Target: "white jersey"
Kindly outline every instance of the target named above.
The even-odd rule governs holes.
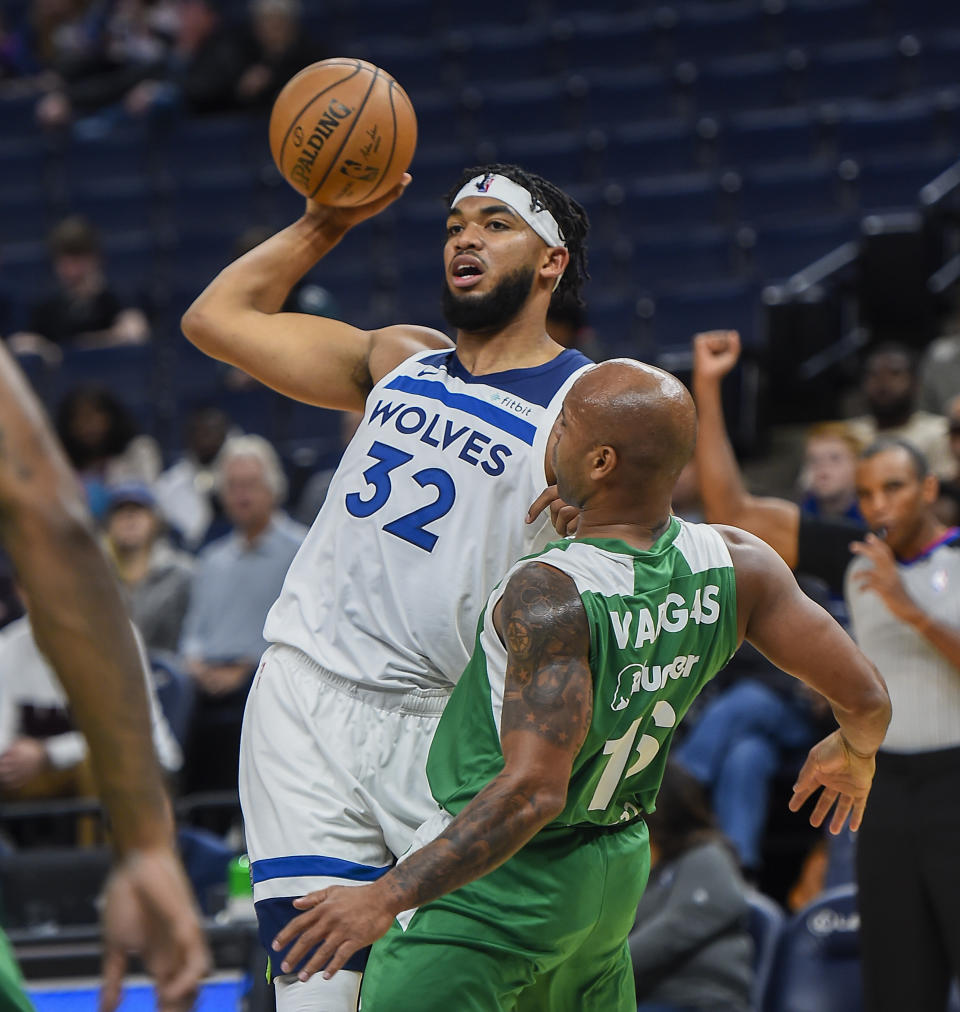
[[[379,692],[447,689],[458,679],[471,654],[479,612],[495,584],[518,557],[538,550],[554,536],[547,513],[531,526],[525,523],[526,510],[545,486],[544,462],[547,439],[565,394],[589,360],[569,348],[545,365],[473,377],[451,350],[416,353],[383,378],[368,395],[363,419],[332,480],[325,503],[290,568],[279,598],[268,614],[264,634],[269,641],[294,646],[327,670]]]

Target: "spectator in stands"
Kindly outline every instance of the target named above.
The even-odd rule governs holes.
[[[955,478],[940,483],[939,496],[935,509],[941,521],[950,526],[960,524],[960,394],[957,394],[947,405],[946,410],[950,447],[957,468]]]
[[[807,748],[833,726],[823,722],[831,716],[826,702],[774,666],[747,643],[738,652],[727,671],[737,679],[710,698],[681,745],[674,750],[675,758],[709,791],[720,828],[732,843],[745,873],[756,879],[761,867],[763,834],[766,826],[771,782],[786,757],[795,751],[797,771]]]
[[[956,285],[952,308],[944,323],[942,335],[932,342],[923,355],[920,367],[920,407],[934,414],[945,414],[949,403],[960,394],[960,285]]]
[[[746,926],[748,911],[747,888],[738,871],[735,858],[716,825],[698,783],[681,768],[668,761],[657,800],[656,811],[646,816],[650,836],[651,874],[629,940],[640,1012],[749,1012],[753,969],[753,943]]]
[[[150,339],[149,324],[143,311],[123,301],[110,287],[105,274],[98,232],[84,219],[75,215],[62,221],[51,233],[49,244],[55,283],[55,289],[29,309],[27,331],[10,336],[10,347],[15,352],[34,352],[58,359],[60,350],[69,347],[90,348],[142,343]]]
[[[296,520],[308,526],[312,524],[324,503],[339,459],[330,467],[316,472],[308,478],[297,500],[293,515]],[[346,411],[341,413],[340,426],[340,454],[346,448],[356,431],[363,417],[361,412]]]
[[[222,112],[237,108],[236,83],[243,70],[244,53],[241,41],[224,26],[217,4],[214,0],[178,0],[178,25],[176,41],[163,75],[141,81],[127,93],[124,99],[125,110],[133,117],[142,117],[159,112],[181,108],[190,113],[199,114]]]
[[[214,406],[204,406],[192,412],[187,422],[186,433],[186,448],[183,456],[157,478],[154,489],[160,512],[179,536],[184,546],[194,552],[209,539],[208,532],[215,531],[214,538],[226,533],[226,524],[220,503],[214,492],[215,472],[217,457],[230,431],[230,419],[224,411]],[[222,524],[225,529],[216,531]]]
[[[106,546],[115,566],[127,598],[131,615],[149,651],[165,651],[172,654],[178,651],[183,622],[188,606],[194,559],[185,553],[174,550],[163,537],[163,521],[159,513],[154,494],[146,483],[128,482],[110,488],[104,528]]]
[[[86,761],[87,747],[84,738],[75,728],[69,715],[66,696],[48,663],[35,642],[29,618],[24,616],[4,628],[0,635],[0,794],[7,799],[93,796],[96,792],[90,768]],[[170,774],[180,767],[180,751],[163,716],[146,673],[146,657],[142,656],[150,706],[155,746],[161,766]]]
[[[252,0],[250,7],[250,22],[246,40],[246,65],[236,85],[237,101],[243,107],[268,113],[278,92],[289,79],[306,66],[322,58],[316,46],[304,34],[300,21],[300,0]]]
[[[861,519],[857,505],[854,479],[857,457],[862,447],[843,422],[824,422],[811,427],[806,435],[801,486],[804,494],[800,505],[803,512],[811,516],[828,517],[845,517],[858,523]]]
[[[102,517],[107,504],[108,486],[131,480],[151,484],[159,475],[161,460],[159,448],[153,438],[139,433],[133,416],[117,397],[104,388],[92,386],[77,388],[66,395],[59,405],[56,420],[56,429],[70,461],[84,483],[92,511],[98,517]]]
[[[54,85],[38,104],[37,117],[41,125],[48,128],[64,127],[76,119],[78,134],[91,137],[107,132],[122,115],[121,99],[141,80],[163,74],[176,35],[178,20],[176,3],[171,0],[117,0],[96,12],[91,50],[83,61],[59,61]]]
[[[199,556],[181,642],[181,654],[198,687],[198,702],[185,765],[184,790],[236,788],[240,725],[245,699],[255,668],[266,645],[262,635],[265,616],[280,590],[288,568],[307,530],[277,510],[285,495],[286,482],[278,456],[268,442],[259,436],[249,435],[229,438],[221,450],[217,470],[217,481],[224,508],[235,528],[232,533],[210,544]]]
[[[891,342],[878,345],[868,354],[864,366],[861,387],[870,414],[849,420],[850,431],[865,446],[881,435],[906,439],[924,454],[935,474],[942,478],[952,478],[955,473],[955,464],[949,448],[946,418],[918,409],[919,385],[918,368],[915,353],[904,345]]]

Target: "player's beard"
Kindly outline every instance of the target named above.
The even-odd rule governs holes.
[[[445,318],[452,327],[468,333],[486,333],[499,331],[517,316],[530,294],[534,276],[533,267],[519,269],[502,279],[491,291],[479,295],[469,294],[457,295],[451,289],[445,279],[443,286],[442,308]]]

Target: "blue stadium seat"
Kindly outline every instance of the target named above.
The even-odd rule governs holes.
[[[266,124],[257,117],[246,116],[209,116],[194,120],[186,119],[178,121],[158,135],[158,160],[160,165],[176,179],[186,174],[212,168],[226,168],[253,164],[265,153],[267,142]]]
[[[716,220],[719,213],[719,193],[714,176],[705,172],[694,172],[640,180],[626,188],[626,197],[621,207],[617,209],[623,228],[628,231],[651,226],[691,225],[706,225]]]
[[[0,242],[5,246],[10,243],[19,243],[45,240],[55,220],[49,205],[46,188],[38,182],[8,186],[5,181],[0,186]]]
[[[95,139],[72,139],[64,144],[56,160],[66,187],[76,180],[105,182],[119,179],[139,178],[145,181],[154,178],[156,166],[156,146],[154,137],[143,124],[116,129],[106,136]]]
[[[479,26],[473,27],[469,33],[457,32],[448,42],[446,57],[455,72],[456,80],[462,83],[476,84],[501,80],[504,75],[504,68],[518,68],[517,78],[528,78],[551,74],[556,68],[551,64],[549,38],[544,28],[537,26],[509,27],[493,26],[484,19]]]
[[[28,302],[37,297],[41,292],[52,284],[48,249],[45,241],[38,240],[25,242],[2,244],[2,271],[5,284],[18,293],[21,301]]]
[[[231,227],[239,232],[244,221],[257,220],[260,193],[258,176],[251,166],[242,164],[235,166],[179,173],[168,201],[173,224],[184,226],[201,223],[206,227]]]
[[[80,178],[70,181],[67,200],[67,211],[84,215],[101,231],[108,232],[151,229],[162,223],[163,217],[157,194],[142,175],[105,180]]]
[[[798,161],[809,159],[816,152],[820,139],[819,125],[813,114],[805,107],[751,111],[735,114],[721,125],[718,146],[720,163],[743,167],[761,163],[770,164],[781,161]]]
[[[608,67],[589,69],[581,76],[586,87],[582,98],[574,103],[578,110],[578,125],[584,128],[598,128],[614,127],[628,120],[656,119],[676,114],[676,101],[671,85],[663,71],[656,67],[644,65],[629,65],[624,67],[611,63]]]
[[[557,76],[484,85],[480,90],[482,101],[476,118],[483,135],[496,137],[517,133],[541,133],[569,129],[575,126],[576,110],[565,89],[563,80]]]
[[[856,239],[859,233],[857,220],[851,216],[803,219],[788,223],[763,226],[757,230],[755,245],[752,252],[753,267],[758,277],[766,281],[786,278],[848,241]]]
[[[792,918],[786,925],[775,960],[767,993],[766,1012],[859,1012],[862,1007],[859,952],[859,916],[857,911],[855,886],[844,886],[824,894]]]
[[[698,68],[694,91],[697,108],[700,113],[723,113],[739,110],[776,107],[789,104],[795,97],[792,85],[793,78],[781,53],[761,53],[719,59]]]
[[[778,40],[783,46],[803,46],[865,38],[872,34],[872,5],[866,0],[792,0],[772,15]]]
[[[740,198],[740,215],[743,220],[754,222],[776,217],[795,216],[799,210],[804,215],[828,216],[844,210],[843,190],[833,163],[802,161],[782,164],[759,166],[745,171]]]
[[[607,9],[585,13],[582,2],[575,18],[575,44],[568,52],[568,70],[580,72],[616,68],[628,69],[655,63],[658,57],[658,36],[655,23],[647,12],[635,8],[628,14],[612,14]]]
[[[628,182],[636,177],[661,175],[673,172],[691,172],[697,170],[697,135],[692,126],[677,118],[672,118],[627,124],[611,132],[603,161],[607,176],[621,182]]]
[[[764,999],[773,967],[777,949],[787,919],[781,907],[769,897],[755,890],[749,890],[748,895],[749,912],[747,926],[754,943],[754,957],[753,961],[754,979],[751,991],[751,1004],[754,1009],[760,1010],[764,1008]]]
[[[662,351],[681,349],[688,352],[692,334],[711,329],[737,329],[747,347],[755,345],[758,337],[758,293],[755,286],[745,282],[733,281],[716,281],[678,286],[655,294],[652,327],[656,346]]]
[[[709,282],[731,277],[734,272],[734,258],[729,233],[721,226],[681,229],[673,228],[659,232],[648,230],[636,236],[631,273],[634,291],[649,291],[666,283],[681,284],[700,281]]]
[[[216,912],[216,889],[226,886],[228,864],[237,854],[222,838],[206,830],[194,827],[180,827],[177,832],[178,845],[185,870],[193,888],[199,905],[204,914],[211,915]]]
[[[708,59],[719,53],[730,55],[754,52],[765,48],[765,22],[761,11],[755,3],[737,0],[720,4],[705,2],[684,3],[678,11],[679,16],[675,24],[665,33],[670,47],[670,54],[673,59]]]
[[[5,123],[3,142],[0,146],[0,184],[4,189],[25,185],[36,185],[48,182],[52,160],[51,145],[47,138],[24,135],[19,136],[11,130],[8,135]]]
[[[920,189],[956,161],[956,152],[929,151],[891,156],[878,156],[863,160],[859,181],[861,206],[864,211],[898,208],[916,208]]]
[[[846,98],[887,99],[894,97],[899,93],[898,52],[896,44],[888,39],[863,39],[858,41],[826,45],[813,53],[803,76],[802,97],[808,101]],[[832,15],[823,15],[828,22]]]
[[[852,102],[844,107],[834,126],[835,145],[840,155],[860,157],[877,153],[897,154],[906,151],[920,151],[933,148],[938,142],[939,125],[936,110],[930,102],[924,99],[907,99],[892,103]]]

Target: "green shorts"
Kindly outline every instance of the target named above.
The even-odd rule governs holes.
[[[640,821],[615,831],[553,830],[542,834],[494,872],[417,910],[405,931],[397,924],[373,947],[362,985],[362,1012],[592,1012],[636,1012],[634,982],[627,940],[649,872],[649,849],[646,825]]]
[[[23,990],[23,982],[21,973],[6,935],[0,930],[0,1008],[5,1012],[36,1012],[33,1005]]]

